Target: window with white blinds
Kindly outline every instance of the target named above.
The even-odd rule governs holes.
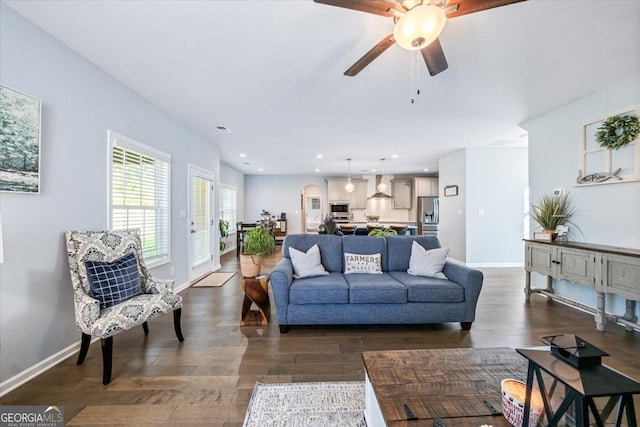
[[[219,213],[221,219],[228,221],[230,226],[228,231],[232,232],[236,230],[237,214],[236,215],[237,208],[237,204],[236,200],[237,196],[237,189],[228,186],[222,185],[220,187],[220,209]]]
[[[211,181],[198,176],[194,176],[192,182],[193,202],[192,224],[193,266],[197,266],[205,262],[209,262],[212,256],[211,227],[212,223],[210,205]]]
[[[165,153],[109,130],[110,154],[109,170],[110,196],[110,229],[115,230],[136,228],[140,233],[144,259],[148,267],[159,265],[170,261],[170,167],[171,157]]]

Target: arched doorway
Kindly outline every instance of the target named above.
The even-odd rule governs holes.
[[[318,185],[307,185],[302,189],[301,196],[302,208],[301,212],[302,216],[302,225],[303,233],[317,233],[318,227],[323,221],[324,216],[323,213],[323,191]]]

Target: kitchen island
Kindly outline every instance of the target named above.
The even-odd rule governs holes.
[[[408,223],[399,222],[377,223],[355,222],[348,222],[350,223],[337,224],[346,232],[352,230],[356,231],[352,234],[361,235],[368,235],[370,228],[392,228],[396,229],[404,227],[407,227],[407,230],[405,234],[416,235],[417,228],[414,222]]]

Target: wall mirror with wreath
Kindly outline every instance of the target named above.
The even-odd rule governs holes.
[[[579,167],[576,186],[619,183],[633,181],[640,181],[640,104],[582,122],[580,126],[579,157]]]

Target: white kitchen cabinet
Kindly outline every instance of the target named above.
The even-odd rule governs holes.
[[[428,177],[414,177],[415,197],[434,196],[439,196],[439,182],[438,178]]]
[[[340,201],[347,202],[351,200],[351,195],[346,191],[344,187],[347,183],[347,178],[332,178],[327,180],[328,186],[328,201],[331,202]]]
[[[412,192],[413,185],[413,179],[409,178],[395,178],[392,183],[393,193],[393,203],[394,209],[412,209],[413,191]]]
[[[351,193],[349,201],[351,210],[356,209],[367,209],[367,190],[368,180],[359,180],[352,179],[352,183],[354,184],[355,188],[353,192]]]

